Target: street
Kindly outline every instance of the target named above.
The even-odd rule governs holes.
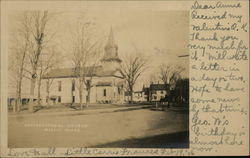
[[[72,113],[61,115],[29,115],[25,116],[21,115],[9,116],[9,135],[8,137],[9,147],[13,147],[17,148],[21,147],[25,148],[34,147],[138,147],[152,147],[152,142],[157,146],[177,147],[181,148],[188,147],[188,134],[187,132],[189,127],[188,122],[188,115],[189,114],[172,110],[160,111],[142,108],[140,109],[126,110],[118,110],[111,112],[102,112],[86,114]],[[164,144],[164,140],[166,140],[166,144]],[[168,144],[170,139],[171,144]]]

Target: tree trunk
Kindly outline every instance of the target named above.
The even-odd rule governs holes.
[[[22,90],[22,86],[23,74],[23,70],[24,68],[23,67],[25,55],[24,54],[21,67],[20,72],[18,84],[17,88],[18,86],[18,94],[16,108],[17,108],[17,112],[20,112],[21,110],[21,105],[22,105],[21,101],[22,97],[21,99]]]
[[[71,90],[71,104],[72,106],[74,102],[73,101],[73,93],[74,93],[72,89]]]
[[[40,101],[41,97],[41,78],[39,76],[38,83],[38,95],[37,100],[38,98],[38,104],[36,105],[40,106],[41,104],[41,99]]]
[[[34,104],[34,100],[33,102],[34,96],[35,85],[36,83],[37,67],[39,62],[39,58],[42,50],[42,43],[43,37],[43,33],[41,33],[41,36],[39,33],[39,38],[36,38],[36,43],[37,47],[35,58],[33,62],[33,68],[31,77],[31,81],[30,92],[29,112],[34,112],[33,108]]]
[[[91,88],[89,88],[91,87],[87,88],[87,94],[86,107],[88,107],[90,102],[90,96]]]
[[[16,92],[16,96],[15,103],[13,107],[13,112],[19,112],[20,111],[20,107],[21,93],[21,79],[19,75],[19,78],[17,82]]]
[[[133,105],[133,87],[131,85],[130,89],[131,95],[131,102]]]
[[[23,68],[20,68],[20,72],[18,76],[16,90],[16,96],[15,103],[13,107],[13,112],[20,112],[21,106],[20,108],[21,104],[21,97],[22,83],[22,78]]]
[[[133,92],[131,92],[131,102],[133,105]]]
[[[18,94],[17,94],[15,99],[15,103],[14,103],[12,108],[14,109],[12,109],[13,111],[14,114],[17,110],[18,99],[16,98],[18,98]]]
[[[50,98],[50,94],[48,90],[47,93],[47,99],[46,97],[47,101],[47,105],[49,105]]]
[[[17,112],[18,101],[19,95],[19,81],[17,81],[16,94],[15,103],[13,105],[13,111],[14,113]]]
[[[83,105],[82,101],[83,103],[82,98],[83,100],[82,95],[83,97],[82,92],[80,92],[81,91],[83,90],[79,90],[79,96],[80,102],[80,109],[83,109]]]
[[[51,84],[48,78],[46,85],[47,99],[46,97],[47,105],[51,104],[50,103],[50,86],[52,83],[51,81]]]
[[[19,112],[21,111],[21,98],[22,100],[21,95],[21,87],[18,88],[18,92],[17,96],[18,94],[16,101],[16,111]],[[19,86],[21,86],[20,84]]]
[[[37,79],[33,78],[31,80],[30,91],[30,95],[29,108],[29,112],[33,112],[34,100],[33,102],[34,96],[34,92],[36,80]]]
[[[80,105],[80,109],[83,109],[83,84],[80,80],[79,93]]]
[[[17,112],[20,112],[21,110],[22,101],[21,103],[21,97],[20,96],[17,100]]]
[[[75,88],[75,80],[71,80],[71,85],[72,83],[71,88],[71,104],[73,107],[74,100],[73,99]],[[74,81],[74,86],[73,84]],[[73,91],[73,89],[74,89],[74,90]]]
[[[21,100],[21,95],[18,93],[17,93],[14,106],[13,107],[13,112],[20,112]]]

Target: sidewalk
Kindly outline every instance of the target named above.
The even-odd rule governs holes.
[[[41,110],[37,112],[33,113],[27,113],[29,112],[21,113],[9,113],[9,117],[20,117],[37,116],[52,116],[54,115],[59,116],[76,115],[85,115],[92,114],[105,113],[118,112],[125,111],[136,110],[140,109],[149,108],[153,106],[151,105],[138,105],[134,106],[126,106],[118,107],[120,106],[114,107],[107,107],[94,109],[88,108],[86,108],[82,110],[75,110],[71,108],[67,107],[60,107],[66,111],[58,111],[50,112],[48,108],[48,110]]]

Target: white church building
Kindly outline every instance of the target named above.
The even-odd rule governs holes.
[[[107,43],[104,49],[104,55],[100,61],[100,65],[94,67],[93,71],[90,76],[86,73],[86,82],[92,76],[92,87],[90,93],[90,103],[120,103],[124,102],[124,87],[125,81],[119,69],[119,65],[122,61],[118,55],[118,46],[115,44],[112,29],[111,30],[108,39]],[[76,84],[76,76],[74,73],[74,68],[61,68],[59,69],[55,69],[50,72],[43,77],[44,88],[43,92],[42,101],[47,103],[52,102],[53,104],[60,103],[80,103],[79,94],[79,90]],[[85,103],[87,99],[87,91],[84,86],[83,97],[83,103]],[[49,83],[50,80],[51,85],[45,85]],[[48,86],[50,87],[48,93]],[[90,67],[86,67],[87,70]]]

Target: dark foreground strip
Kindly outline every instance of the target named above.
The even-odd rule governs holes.
[[[137,138],[124,140],[112,142],[104,144],[93,146],[90,147],[97,148],[189,148],[189,132],[187,131],[183,131],[185,132],[181,132],[170,134],[166,134],[148,137],[142,138]]]

